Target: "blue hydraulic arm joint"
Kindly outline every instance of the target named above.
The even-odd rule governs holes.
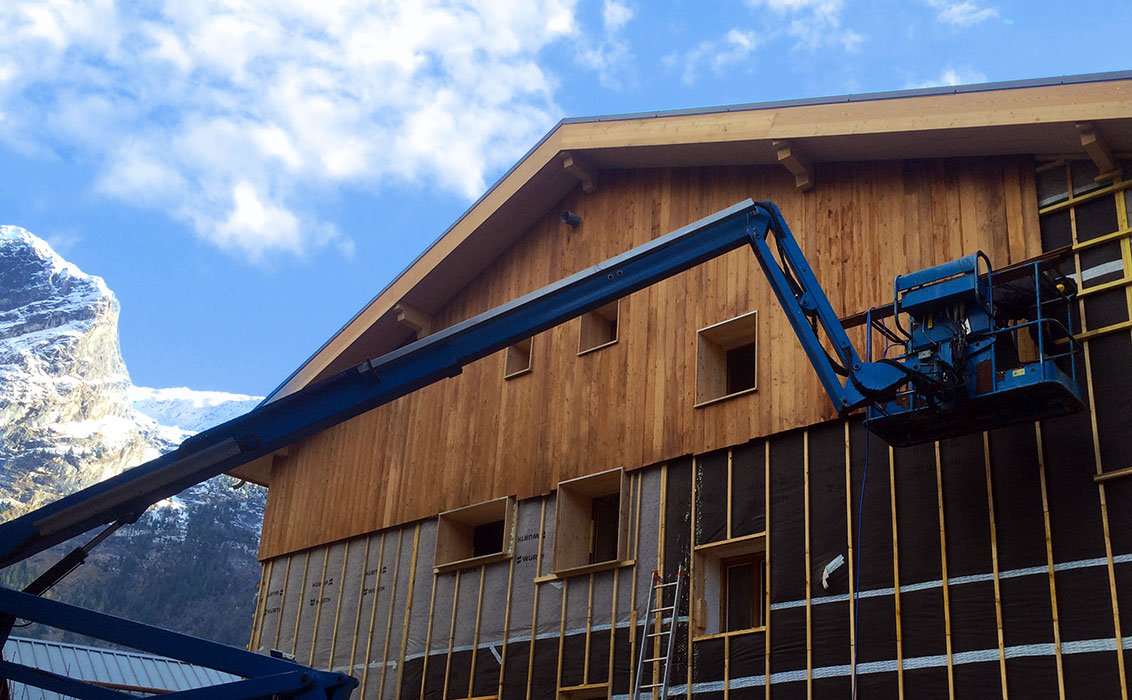
[[[908,378],[907,372],[898,364],[885,362],[864,362],[857,353],[777,206],[770,202],[758,203],[752,214],[751,244],[759,263],[818,376],[840,415],[852,410],[891,396]],[[827,350],[818,331],[819,326],[831,347]],[[773,237],[774,249],[769,243]]]

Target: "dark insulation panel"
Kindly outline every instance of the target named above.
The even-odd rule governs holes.
[[[765,492],[765,443],[761,441],[755,441],[732,448],[732,537],[739,537],[764,531],[766,527]]]
[[[704,544],[726,539],[727,516],[728,451],[722,450],[696,458],[696,544]]]

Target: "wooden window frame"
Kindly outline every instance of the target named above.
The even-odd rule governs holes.
[[[569,575],[618,566],[626,562],[628,551],[629,511],[630,492],[625,471],[619,468],[595,474],[560,482],[557,489],[552,565],[552,572],[556,575]],[[618,525],[616,552],[615,558],[596,562],[590,560],[593,543],[593,526],[592,505],[594,499],[608,496],[616,492],[619,496]]]
[[[512,379],[532,372],[533,356],[533,336],[506,348],[504,358],[504,379]]]
[[[754,310],[710,326],[697,330],[695,408],[756,392],[758,388],[758,311]],[[732,392],[728,390],[727,352],[753,344],[754,365],[752,386]]]
[[[769,583],[766,553],[767,535],[766,531],[750,535],[710,543],[694,547],[692,561],[692,590],[695,597],[692,607],[692,627],[695,640],[755,632],[765,629],[768,611],[766,594]],[[726,567],[745,560],[761,562],[761,570],[754,572],[752,596],[758,624],[750,628],[726,630]]]
[[[509,496],[439,513],[437,517],[437,532],[434,559],[434,573],[441,573],[509,559],[513,554],[516,504],[513,497]],[[473,533],[477,526],[499,521],[503,520],[502,547],[501,551],[473,556]]]
[[[581,356],[618,343],[620,332],[620,299],[599,308],[583,314],[580,318],[578,355]]]

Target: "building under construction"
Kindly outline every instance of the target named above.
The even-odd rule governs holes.
[[[355,675],[364,699],[521,699],[685,696],[711,699],[858,697],[1128,698],[1132,619],[1132,256],[1132,73],[562,121],[426,251],[283,384],[271,401],[456,325],[750,197],[776,203],[856,347],[884,342],[862,312],[892,304],[894,277],[983,251],[996,271],[1038,260],[1073,283],[1072,337],[1032,336],[1067,349],[1061,367],[1076,372],[1084,410],[895,448],[866,430],[861,411],[839,417],[751,249],[736,249],[467,365],[460,374],[414,391],[240,468],[239,476],[270,486],[260,552],[264,568],[250,648],[292,654],[302,663]]]

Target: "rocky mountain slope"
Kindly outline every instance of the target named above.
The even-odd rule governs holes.
[[[117,333],[118,301],[101,278],[86,274],[56,254],[48,244],[23,229],[0,226],[0,521],[12,518],[173,449],[187,436],[252,409],[260,397],[185,389],[153,389],[133,386],[120,352]],[[232,643],[246,643],[259,571],[255,558],[265,494],[255,486],[233,489],[234,480],[221,476],[150,509],[144,517],[107,541],[90,561],[52,592],[62,600]],[[22,586],[63,551],[44,554],[0,573],[0,584]]]

